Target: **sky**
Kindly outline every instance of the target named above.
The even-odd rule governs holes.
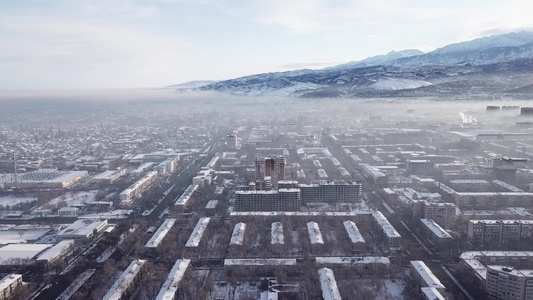
[[[497,1],[493,0],[473,1],[455,0],[439,1],[415,0],[148,0],[0,0],[0,89],[89,89],[112,88],[154,88],[195,80],[216,80],[229,79],[252,74],[309,68],[317,69],[388,53],[392,50],[417,49],[427,52],[449,44],[494,34],[533,29],[533,1],[523,0]]]

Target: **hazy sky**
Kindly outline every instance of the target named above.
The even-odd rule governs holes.
[[[192,80],[227,79],[256,73],[291,70],[303,68],[321,68],[396,50],[416,48],[426,52],[451,43],[487,35],[533,28],[533,1],[523,0],[497,1],[490,0],[476,1],[452,0],[441,1],[421,0],[330,0],[62,0],[0,0],[0,89],[83,88],[158,87]]]

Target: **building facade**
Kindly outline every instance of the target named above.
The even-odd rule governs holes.
[[[495,265],[487,265],[486,293],[489,299],[508,300],[520,300],[533,299],[533,270],[520,270],[505,266]]]
[[[285,167],[286,161],[284,156],[272,156],[270,157],[257,157],[255,167],[256,165],[256,180],[260,182],[264,180],[269,176],[273,187],[276,188],[278,187],[277,183],[281,180],[285,180]]]
[[[484,245],[487,244],[498,244],[498,245],[522,241],[531,239],[533,236],[533,220],[470,220],[468,223],[468,239],[471,243]]]
[[[355,203],[361,200],[362,194],[362,185],[358,182],[330,182],[322,181],[317,184],[300,184],[299,187],[301,191],[302,202],[304,205],[308,203],[315,202],[334,204],[339,203]]]
[[[235,211],[245,212],[246,211],[298,211],[301,206],[301,195],[299,189],[279,189],[281,190],[255,191],[235,191]]]

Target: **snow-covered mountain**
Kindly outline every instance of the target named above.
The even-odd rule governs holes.
[[[416,49],[407,49],[409,50],[396,51],[392,51],[385,55],[378,55],[367,58],[359,61],[355,61],[333,67],[325,68],[331,70],[336,70],[345,68],[364,67],[387,64],[397,59],[416,56],[424,54],[425,53],[421,51]]]
[[[486,50],[492,48],[496,48],[515,47],[531,43],[533,42],[533,32],[522,31],[524,32],[509,33],[505,34],[496,35],[475,39],[470,41],[452,44],[446,46],[435,50],[432,52],[436,54],[455,53],[460,52],[481,51]]]
[[[428,53],[423,53],[417,50],[410,50],[394,52],[321,70],[300,70],[287,72],[259,74],[207,84],[195,89],[201,91],[215,91],[240,95],[271,96],[330,97],[345,96],[349,97],[424,96],[446,96],[455,97],[467,95],[471,97],[522,96],[533,89],[524,87],[530,86],[533,81],[533,32],[520,32],[481,38],[466,42],[449,45]]]
[[[217,82],[218,81],[209,81],[205,80],[207,81],[193,81],[177,84],[166,86],[166,88],[183,89],[193,89],[197,88]]]

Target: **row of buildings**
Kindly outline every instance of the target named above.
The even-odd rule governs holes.
[[[294,188],[281,188],[277,190],[261,190],[235,191],[235,211],[295,211],[300,210],[301,206],[313,203],[325,203],[330,204],[347,203],[354,204],[361,200],[362,194],[362,187],[360,183],[356,182],[327,182],[323,181],[316,184],[301,184]]]

